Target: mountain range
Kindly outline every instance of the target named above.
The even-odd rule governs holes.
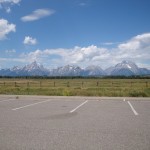
[[[139,68],[134,62],[125,60],[120,63],[119,63],[112,67],[110,67],[104,70],[99,66],[94,66],[94,65],[86,67],[87,68],[82,69],[82,68],[78,66],[68,65],[54,69],[51,70],[47,69],[35,61],[34,62],[23,67],[14,66],[13,68],[5,69],[0,69],[0,76],[124,76],[143,75],[150,75],[150,70],[146,68]]]

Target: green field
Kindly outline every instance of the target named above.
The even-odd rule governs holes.
[[[113,96],[118,97],[122,96],[133,97],[150,97],[150,79],[0,79],[0,94],[15,95],[41,95],[62,96]]]

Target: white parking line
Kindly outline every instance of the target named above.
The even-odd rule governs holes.
[[[13,110],[17,110],[21,109],[32,106],[43,103],[50,101],[52,100],[45,100],[47,101],[43,101],[35,103],[34,103],[20,107],[12,109]]]
[[[86,103],[88,102],[88,100],[82,103],[74,109],[69,112],[71,113],[75,112],[75,111]]]
[[[127,101],[125,99],[122,101]]]
[[[3,102],[11,101],[18,100],[16,99],[8,99],[6,100],[1,100],[0,103]]]
[[[130,102],[129,100],[128,103],[131,108],[131,109],[135,115],[139,115],[138,114]]]

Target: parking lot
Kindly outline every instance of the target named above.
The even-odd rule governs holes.
[[[150,98],[123,98],[89,97],[59,97],[37,96],[2,96],[0,98],[0,149],[3,150],[150,150]]]

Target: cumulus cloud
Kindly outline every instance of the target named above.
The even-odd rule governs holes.
[[[16,30],[16,25],[14,24],[9,23],[8,21],[4,19],[0,19],[0,40],[6,39],[6,35],[10,33],[11,32],[15,32]]]
[[[30,14],[21,18],[22,21],[25,22],[38,20],[45,17],[49,16],[55,13],[55,11],[51,9],[38,9],[34,11]]]
[[[36,45],[37,43],[37,42],[36,38],[33,38],[29,36],[26,36],[23,42],[25,45]]]
[[[12,5],[15,5],[20,3],[22,1],[20,0],[0,0],[0,7],[5,9],[8,14],[9,12],[10,14],[11,10]]]
[[[119,45],[118,48],[124,50],[134,50],[141,49],[145,47],[149,46],[150,40],[150,33],[144,33],[146,34],[138,35],[136,36],[132,38],[132,39],[125,43]]]
[[[73,64],[83,66],[83,67],[91,63],[93,64],[95,62],[100,63],[99,60],[99,59],[102,60],[103,60],[109,56],[107,49],[103,48],[98,48],[97,46],[91,45],[92,46],[84,47],[75,47],[71,49],[61,49],[63,48],[58,49],[54,49],[38,50],[29,53],[25,53],[20,56],[21,57],[26,59],[30,62],[35,61],[35,60],[41,63],[46,63],[47,61],[47,65],[50,64],[52,65],[50,66],[60,66],[69,64]],[[98,59],[98,60],[96,60],[96,58],[98,55],[102,57]]]
[[[82,67],[85,67],[89,65],[99,65],[103,68],[107,68],[108,66],[112,66],[122,61],[123,60],[131,60],[138,64],[141,67],[145,67],[143,66],[150,68],[150,61],[149,63],[150,57],[150,33],[146,33],[146,34],[137,35],[126,42],[121,43],[123,44],[118,44],[118,46],[114,48],[108,48],[98,47],[94,45],[93,45],[86,47],[79,47],[77,46],[73,48],[69,49],[62,48],[56,49],[35,50],[35,51],[28,53],[23,53],[20,57],[20,58],[24,58],[28,61],[31,62],[35,60],[48,66],[54,67],[61,66],[69,64],[73,64],[78,65]]]
[[[106,56],[107,53],[108,55],[108,53],[107,49],[103,48],[100,48],[96,46],[92,45],[91,46],[85,47],[76,47],[73,49],[72,50],[70,53],[71,54],[66,55],[68,56],[66,57],[68,62],[69,62],[71,57],[71,63],[76,63],[74,64],[83,63],[87,63],[95,59],[95,57],[99,56],[103,57],[102,58]]]
[[[139,60],[142,59],[144,60],[142,61],[150,59],[150,33],[146,33],[144,34],[138,35],[132,38],[128,41],[119,45],[118,46],[118,55],[126,57],[131,58],[135,60]]]
[[[148,33],[144,34],[138,35],[125,42],[122,42],[122,44],[118,44],[116,47],[112,48],[106,48],[100,47],[93,45],[85,47],[81,47],[77,46],[73,48],[67,49],[68,48],[48,49],[42,50],[38,49],[34,51],[30,52],[25,52],[16,58],[0,58],[0,61],[10,62],[11,61],[15,62],[20,62],[24,64],[35,61],[35,60],[40,63],[47,67],[52,68],[53,68],[70,64],[77,65],[84,67],[91,65],[100,65],[104,70],[108,67],[113,66],[118,63],[124,60],[130,60],[135,62],[140,67],[145,67],[150,69],[150,33]],[[137,45],[134,43],[138,43]]]

